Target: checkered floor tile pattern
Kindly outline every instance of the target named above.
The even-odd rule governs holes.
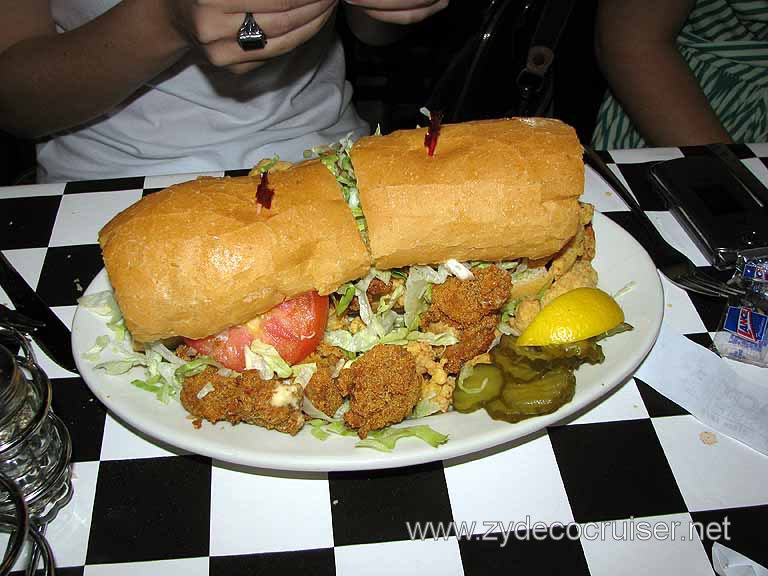
[[[47,529],[62,574],[104,576],[180,573],[191,575],[311,574],[315,575],[402,574],[543,574],[642,575],[713,574],[709,558],[713,541],[719,541],[768,567],[764,528],[768,517],[768,458],[721,434],[716,445],[703,445],[698,435],[706,429],[685,410],[654,391],[653,380],[666,377],[659,371],[631,379],[588,412],[518,443],[475,456],[407,468],[359,473],[304,474],[245,469],[159,445],[111,416],[77,375],[67,372],[41,356],[43,366],[53,379],[55,412],[64,420],[73,437],[73,500]],[[0,189],[0,249],[63,320],[70,324],[78,297],[102,266],[96,232],[116,213],[148,194],[192,175],[57,184]],[[669,242],[686,252],[697,265],[707,268],[707,262],[667,211],[645,176],[651,162],[687,155],[707,154],[704,148],[603,152],[611,167],[628,185]],[[665,326],[706,347],[722,311],[722,301],[685,293],[664,280],[666,303]],[[588,170],[585,199],[631,232],[636,225],[625,206],[594,173]],[[734,147],[738,155],[762,180],[768,182],[768,145]],[[628,536],[646,522],[678,527],[676,533],[648,539]],[[708,522],[727,523],[728,535],[698,532]],[[9,303],[0,290],[0,302]]]

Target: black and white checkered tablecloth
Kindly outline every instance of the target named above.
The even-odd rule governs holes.
[[[717,534],[689,537],[688,526],[713,522],[729,531],[723,543],[768,567],[765,527],[768,519],[768,458],[717,432],[715,444],[702,443],[700,433],[709,429],[637,377],[630,380],[596,406],[563,425],[552,427],[528,440],[484,455],[402,469],[355,473],[303,474],[240,468],[166,447],[123,426],[95,399],[81,379],[43,358],[43,366],[54,381],[54,411],[64,419],[73,437],[74,498],[47,530],[61,573],[111,576],[130,574],[244,575],[249,574],[419,574],[511,574],[676,575],[712,574],[709,553]],[[149,192],[192,177],[185,175],[0,188],[0,248],[41,296],[67,323],[72,320],[77,298],[102,266],[96,233],[108,219]],[[707,151],[692,148],[618,151],[606,155],[667,239],[703,267],[707,263],[646,182],[644,171],[649,162]],[[705,347],[710,345],[724,302],[684,292],[665,281],[665,326]],[[623,203],[588,169],[585,199],[632,232],[633,222]],[[475,533],[472,538],[410,538],[416,522],[454,523]],[[768,183],[768,144],[733,147],[740,157],[764,181]],[[642,538],[629,532],[641,522],[681,526],[675,537]],[[546,532],[518,532],[506,540],[500,526],[525,521],[557,526]],[[612,526],[602,539],[584,530],[577,540],[566,536],[595,521],[591,531]],[[664,370],[645,371],[645,379],[665,379]],[[0,302],[9,303],[0,290]]]

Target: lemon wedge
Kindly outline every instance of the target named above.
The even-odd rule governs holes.
[[[561,295],[553,300],[543,308],[517,340],[517,344],[523,346],[539,346],[569,343],[586,339],[603,333],[614,328],[625,320],[623,311],[610,295],[596,288],[577,288]]]

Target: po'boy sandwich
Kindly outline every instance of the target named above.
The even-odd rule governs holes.
[[[429,154],[425,149],[425,129],[406,130],[319,150],[320,158],[294,165],[271,161],[260,165],[249,177],[201,178],[152,194],[118,215],[102,229],[99,239],[115,297],[133,341],[175,365],[174,378],[151,377],[142,384],[149,389],[170,386],[191,414],[201,420],[251,423],[295,434],[307,420],[341,422],[362,436],[403,420],[451,410],[456,383],[475,366],[485,362],[502,334],[520,334],[548,301],[574,288],[595,286],[598,278],[589,261],[595,256],[590,207],[579,203],[585,180],[581,148],[573,128],[550,119],[509,119],[442,126]]]

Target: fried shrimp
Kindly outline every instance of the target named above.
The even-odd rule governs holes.
[[[446,361],[444,367],[448,373],[455,374],[459,372],[463,363],[487,351],[494,339],[500,310],[510,297],[512,282],[509,274],[495,265],[475,271],[475,280],[461,280],[449,278],[444,284],[433,286],[432,304],[421,320],[422,326],[431,330],[436,326],[448,326],[458,333],[459,342],[446,348],[444,355]]]
[[[350,391],[350,409],[345,415],[345,421],[348,426],[357,430],[360,437],[365,438],[369,431],[380,429],[404,420],[412,410],[421,396],[422,379],[417,370],[413,356],[401,347],[392,345],[377,345],[356,360],[349,369],[343,370],[340,376],[340,387]]]
[[[212,422],[227,421],[233,424],[244,422],[295,435],[302,427],[305,421],[302,412],[302,389],[300,385],[288,383],[278,380],[262,380],[257,371],[246,371],[236,377],[221,376],[215,368],[209,367],[200,373],[185,379],[180,395],[181,404],[192,415]]]
[[[321,344],[316,351],[307,358],[305,362],[316,364],[317,369],[304,390],[304,394],[318,410],[331,417],[332,417],[344,401],[336,379],[345,360],[344,350],[325,344]]]
[[[461,280],[451,277],[445,283],[433,286],[432,295],[432,305],[424,318],[424,322],[438,322],[446,320],[458,327],[463,327],[477,323],[485,316],[498,312],[509,298],[512,283],[509,274],[496,266],[490,266],[476,271],[474,280]]]

